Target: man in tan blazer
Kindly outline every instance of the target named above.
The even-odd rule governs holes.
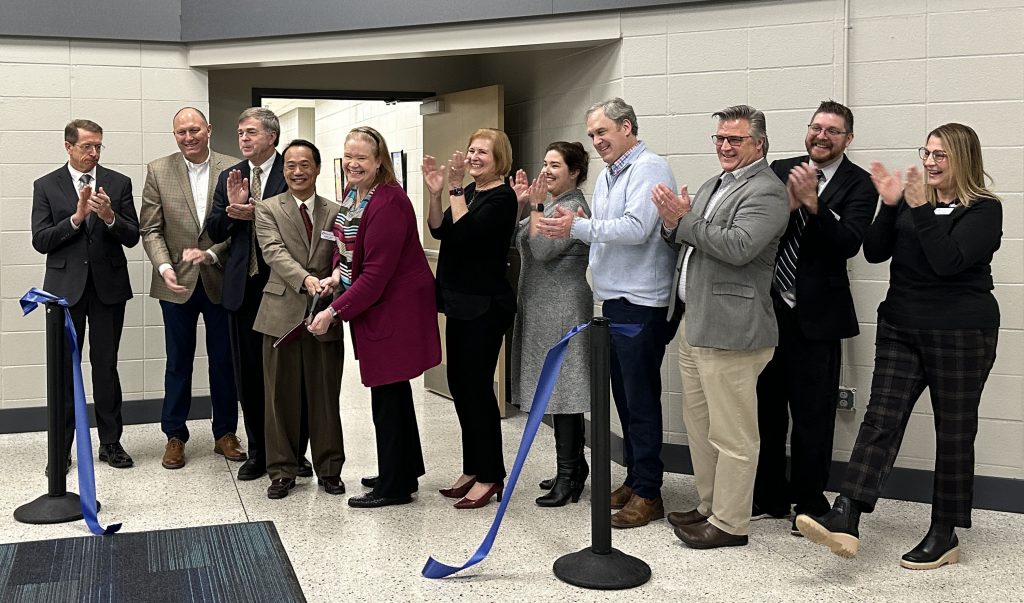
[[[331,292],[320,287],[320,279],[330,276],[335,243],[331,229],[341,206],[315,194],[315,182],[321,166],[320,152],[311,142],[296,139],[284,149],[284,176],[289,191],[258,202],[255,212],[256,235],[264,258],[271,271],[253,328],[263,334],[264,381],[266,394],[266,442],[267,470],[271,479],[268,495],[271,499],[284,498],[296,484],[302,401],[308,405],[309,439],[318,482],[328,494],[342,494],[345,490],[340,474],[345,459],[339,408],[339,401],[343,362],[343,332],[339,323],[320,336],[314,336],[304,327],[298,338],[275,348],[273,344],[306,317],[314,295],[319,293],[326,301]]]
[[[205,324],[213,423],[214,451],[233,461],[245,461],[246,455],[236,435],[238,413],[228,333],[228,313],[220,304],[223,270],[221,262],[227,259],[228,243],[213,244],[204,227],[212,205],[213,190],[220,172],[237,162],[232,157],[213,152],[208,148],[212,127],[200,110],[186,106],[173,117],[173,132],[180,152],[153,161],[148,166],[140,217],[143,245],[153,265],[150,295],[159,301],[164,319],[166,355],[165,386],[161,426],[168,439],[161,465],[168,469],[178,469],[185,465],[184,446],[190,436],[185,422],[189,415],[198,318],[202,314]]]

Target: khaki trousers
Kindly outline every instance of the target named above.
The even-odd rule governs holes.
[[[295,451],[299,449],[302,398],[306,399],[308,406],[309,438],[313,467],[318,477],[339,477],[345,459],[339,403],[344,355],[343,340],[320,342],[307,332],[301,337],[278,348],[273,348],[274,337],[264,335],[263,345],[264,378],[266,394],[266,409],[265,426],[267,471],[271,479],[294,478],[299,470]]]
[[[727,350],[691,347],[685,340],[685,318],[680,329],[679,361],[683,388],[683,414],[700,502],[697,509],[702,515],[709,516],[709,522],[729,534],[744,535],[748,533],[753,499],[753,491],[760,443],[758,429],[756,387],[758,377],[773,355],[774,347],[751,350]]]

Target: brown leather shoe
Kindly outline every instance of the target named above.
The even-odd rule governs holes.
[[[242,449],[239,439],[235,434],[229,432],[216,440],[215,445],[214,452],[223,456],[229,460],[239,462],[247,460],[248,457],[244,449]]]
[[[627,485],[623,484],[611,493],[610,499],[611,503],[611,509],[616,510],[622,509],[627,503],[633,495],[633,490]]]
[[[667,519],[670,524],[677,527],[699,523],[707,521],[707,517],[699,513],[697,509],[692,509],[694,510],[683,512],[671,512],[667,514]]]
[[[650,500],[634,494],[620,511],[611,516],[611,526],[618,528],[630,528],[643,526],[654,520],[662,519],[665,515],[662,498],[657,497]]]
[[[165,451],[162,458],[162,466],[166,469],[181,469],[186,463],[184,449],[185,443],[177,437],[171,437],[168,441],[165,447]]]
[[[718,528],[708,521],[677,527],[673,530],[677,537],[685,543],[688,547],[696,549],[708,549],[732,546],[746,546],[748,542],[748,535],[732,535]]]

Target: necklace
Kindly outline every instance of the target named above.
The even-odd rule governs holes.
[[[495,186],[489,186],[486,188],[482,188],[479,186],[475,186],[473,192],[472,196],[467,202],[467,209],[471,206],[477,197],[478,193],[483,192],[497,187]],[[499,179],[495,181],[499,184],[496,185],[499,186],[503,180]],[[489,182],[485,185],[490,185],[491,183]]]

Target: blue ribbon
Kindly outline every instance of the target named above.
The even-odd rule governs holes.
[[[95,535],[113,534],[120,530],[122,523],[112,524],[105,528],[100,525],[97,518],[97,508],[94,470],[91,441],[81,365],[81,352],[66,298],[59,297],[38,288],[33,287],[20,299],[23,315],[29,314],[41,303],[55,302],[65,308],[64,327],[71,349],[74,394],[77,470],[79,481],[81,508],[84,520],[91,532]],[[63,469],[61,467],[50,467],[50,471]],[[62,398],[65,392],[59,392]]]
[[[422,571],[424,577],[434,579],[443,578],[470,567],[482,561],[488,554],[492,547],[520,474],[546,410],[558,377],[570,339],[590,326],[589,322],[570,329],[547,353],[540,375],[529,415],[516,458],[506,484],[503,496],[492,524],[479,547],[463,565],[456,567],[447,565],[437,561],[432,557],[428,559]],[[633,338],[642,328],[641,324],[610,324],[610,330]]]

